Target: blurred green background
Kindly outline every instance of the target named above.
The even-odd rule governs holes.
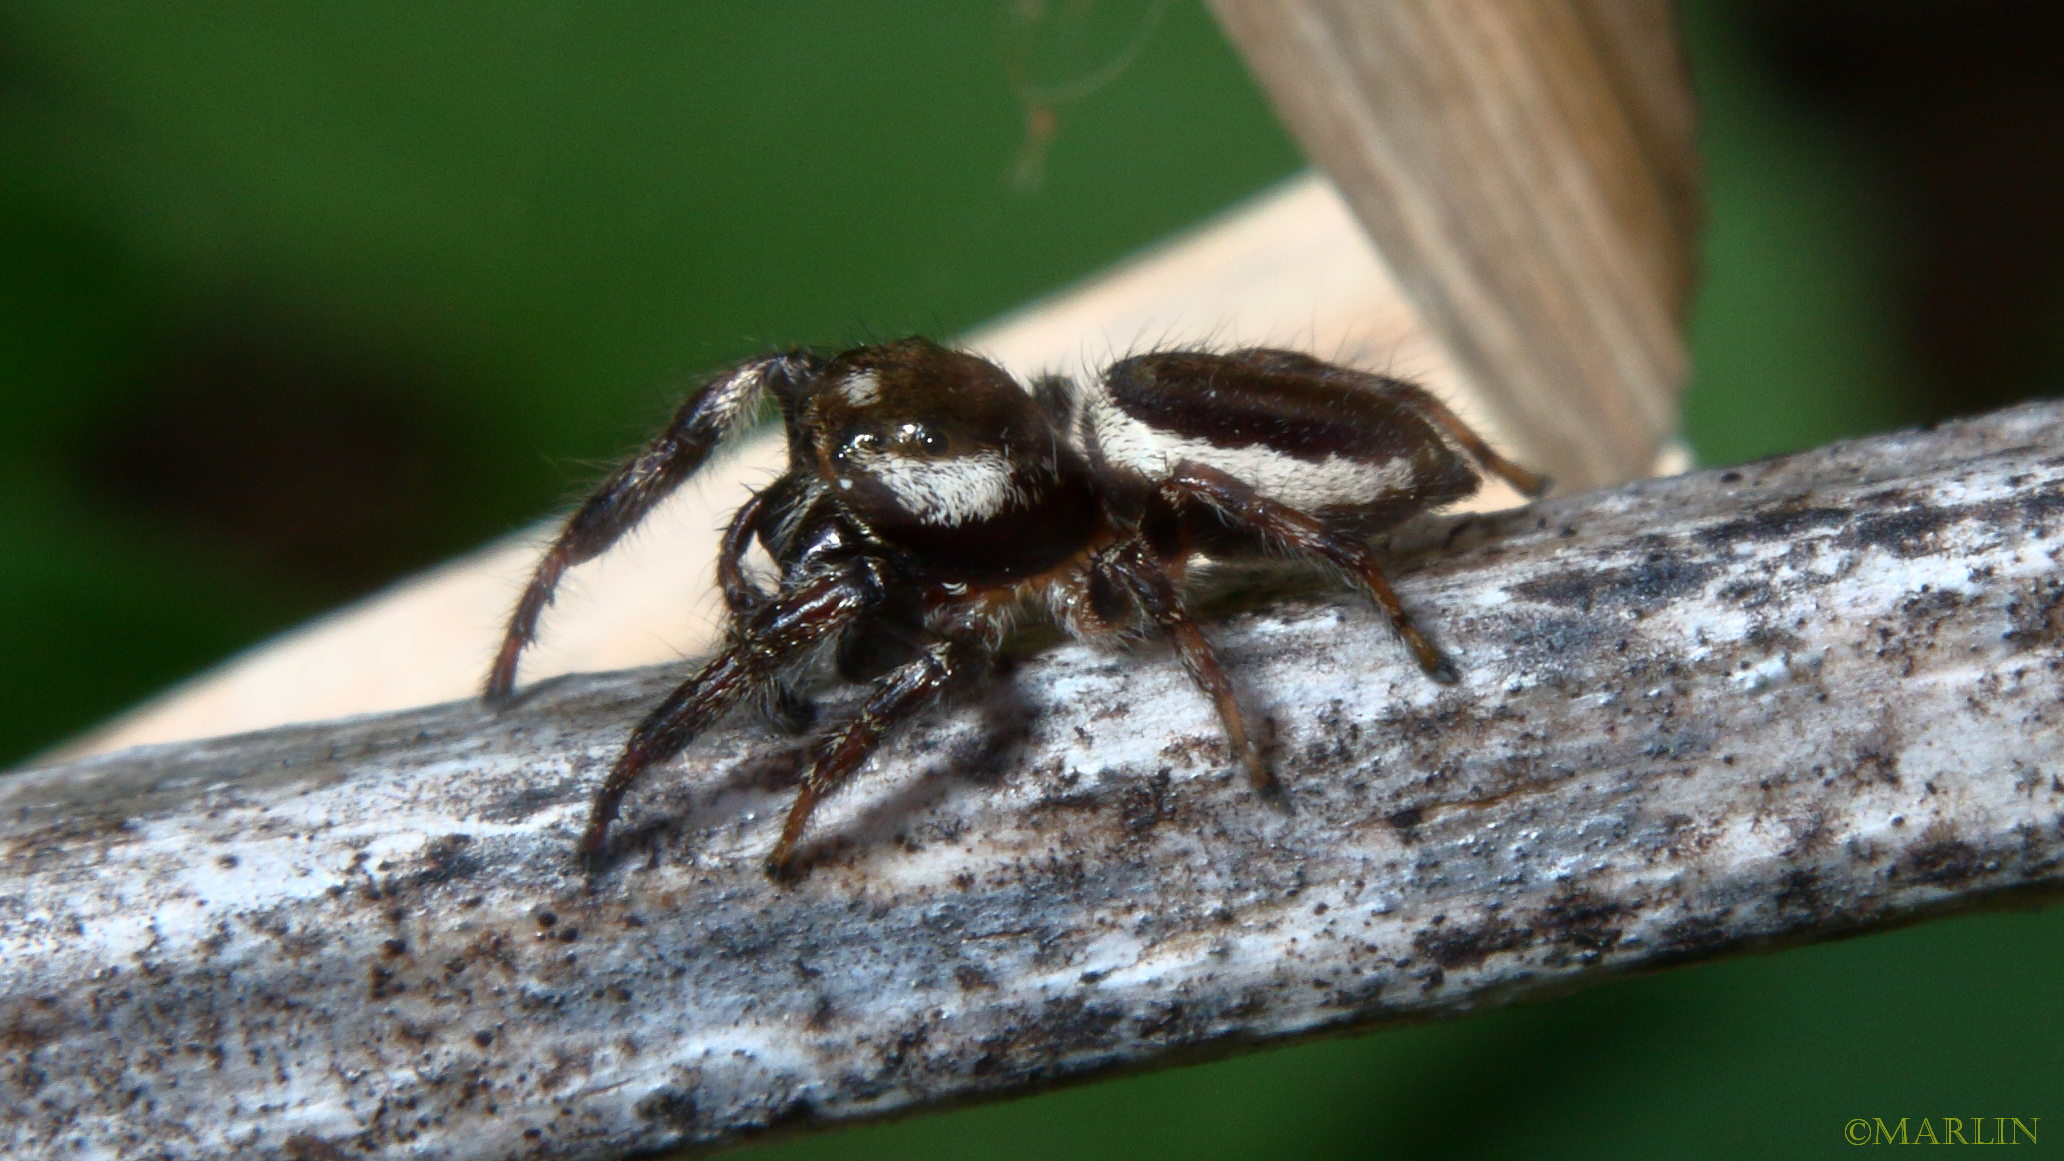
[[[692,372],[771,346],[960,331],[1099,269],[1296,171],[1300,159],[1200,6],[1138,0],[933,0],[923,2],[165,4],[16,0],[0,14],[0,763],[20,760],[236,649],[395,577],[524,524],[572,495],[662,419]],[[2064,913],[1988,916],[1617,983],[1564,1000],[766,1148],[792,1157],[1723,1157],[1833,1154],[1850,1117],[2043,1116],[2062,1134]],[[1687,427],[1702,460],[1723,463],[2055,391],[2063,376],[2064,8],[2011,2],[1696,0],[1683,13],[1702,102],[1710,213]],[[1056,98],[1053,120],[1028,137],[1027,96]]]

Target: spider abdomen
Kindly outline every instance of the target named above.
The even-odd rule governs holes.
[[[1155,481],[1166,479],[1184,462],[1207,465],[1242,479],[1260,496],[1367,532],[1472,494],[1479,480],[1469,460],[1446,441],[1420,409],[1423,392],[1409,384],[1369,374],[1340,375],[1338,368],[1286,352],[1247,350],[1226,355],[1175,351],[1138,356],[1116,363],[1078,401],[1078,436],[1100,466]]]

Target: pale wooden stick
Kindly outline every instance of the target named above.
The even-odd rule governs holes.
[[[636,715],[679,674],[652,670],[565,679],[498,715],[473,702],[110,756],[0,780],[0,1155],[188,1158],[374,1156],[614,1158],[817,1129],[1296,1037],[1472,1010],[1671,964],[2057,891],[2064,883],[2064,787],[2053,774],[2063,742],[2064,407],[2048,405],[1750,466],[1585,495],[1427,530],[1401,553],[1400,595],[1461,667],[1459,685],[1429,683],[1369,606],[1323,586],[1213,622],[1211,630],[1252,708],[1269,720],[1292,811],[1260,804],[1227,753],[1212,710],[1164,651],[1048,650],[979,698],[905,733],[820,816],[803,851],[814,870],[789,890],[761,877],[801,745],[742,722],[712,732],[633,797],[615,866],[591,881],[570,858],[589,795]]]
[[[1499,444],[1511,443],[1481,412],[1383,268],[1335,191],[1321,179],[1306,176],[1052,301],[1036,304],[966,340],[1024,374],[1050,368],[1088,374],[1118,353],[1177,342],[1285,345],[1419,380],[1456,405]],[[477,689],[511,603],[552,528],[543,526],[418,577],[259,648],[147,704],[61,752],[68,756],[453,699]],[[749,488],[772,479],[785,461],[779,444],[764,438],[710,469],[651,519],[624,547],[571,573],[560,604],[547,614],[541,646],[525,660],[524,679],[650,663],[697,654],[714,636],[717,606],[711,586],[718,530]],[[1486,493],[1487,504],[1509,504],[1516,497],[1502,487]]]
[[[1524,437],[1520,451],[1568,486],[1595,485],[1644,475],[1677,425],[1675,400],[1688,366],[1682,334],[1692,284],[1698,213],[1690,86],[1666,0],[1211,0],[1213,8],[1310,156],[1334,178],[1434,333],[1496,416]]]

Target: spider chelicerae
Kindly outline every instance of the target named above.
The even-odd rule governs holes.
[[[1376,601],[1427,676],[1453,682],[1454,667],[1408,619],[1365,539],[1414,515],[1470,495],[1484,470],[1535,496],[1545,480],[1501,457],[1434,397],[1410,383],[1277,349],[1157,351],[1118,360],[1091,383],[1046,376],[1027,389],[988,360],[917,338],[825,355],[802,349],[747,360],[707,380],[647,447],[611,475],[569,518],[519,597],[485,687],[490,702],[511,695],[520,658],[565,571],[604,552],[704,463],[772,395],[785,422],[788,470],[739,509],[724,534],[717,574],[730,616],[726,644],[638,723],[595,797],[578,853],[596,864],[624,795],[651,765],[668,760],[743,701],[807,718],[797,682],[828,651],[841,678],[874,685],[859,715],[823,735],[766,865],[771,876],[786,875],[812,809],[896,729],[988,661],[1025,610],[1042,610],[1068,634],[1091,639],[1159,632],[1215,707],[1233,752],[1258,791],[1278,791],[1209,641],[1184,604],[1184,582],[1195,558],[1278,553],[1329,563]],[[780,573],[771,593],[749,576],[743,560],[757,540]]]

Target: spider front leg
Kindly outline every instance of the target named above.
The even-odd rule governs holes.
[[[755,492],[734,514],[723,536],[717,562],[718,583],[731,617],[741,620],[749,616],[770,599],[770,595],[759,587],[746,573],[744,562],[758,532],[766,501],[765,492]]]
[[[1390,620],[1424,672],[1434,680],[1448,685],[1460,679],[1455,668],[1410,620],[1368,546],[1362,541],[1335,533],[1316,518],[1297,509],[1261,496],[1249,485],[1222,471],[1190,461],[1179,463],[1161,489],[1163,497],[1180,507],[1194,503],[1211,511],[1231,525],[1256,536],[1283,551],[1328,561],[1358,582]]]
[[[623,465],[575,511],[536,567],[511,616],[485,685],[484,696],[488,701],[504,701],[513,690],[520,654],[535,639],[537,623],[567,569],[600,555],[649,514],[668,495],[697,470],[727,433],[751,419],[765,391],[792,389],[818,374],[822,362],[812,353],[800,350],[746,361],[707,381],[680,409],[664,431],[630,461]]]
[[[1246,769],[1254,789],[1266,796],[1280,798],[1280,787],[1268,769],[1258,745],[1250,738],[1232,685],[1207,638],[1189,612],[1168,572],[1139,539],[1125,544],[1099,562],[1099,567],[1130,591],[1159,630],[1167,636],[1193,682],[1212,699],[1234,755]]]
[[[744,558],[750,550],[766,509],[768,493],[755,492],[734,515],[723,536],[717,563],[718,584],[733,622],[741,624],[773,598],[755,583],[745,571]],[[786,679],[775,679],[767,691],[765,711],[770,720],[785,733],[796,734],[805,731],[814,719],[814,705]]]
[[[764,863],[768,876],[778,880],[790,878],[793,853],[812,812],[823,797],[844,781],[878,746],[887,733],[934,702],[970,664],[974,652],[960,642],[936,641],[927,646],[918,657],[883,677],[860,714],[839,731],[825,737],[816,752],[815,761],[787,815],[779,839]]]
[[[588,823],[577,849],[583,861],[593,866],[605,849],[607,833],[627,792],[650,765],[670,759],[753,691],[765,689],[820,642],[844,629],[879,602],[879,589],[858,565],[844,570],[816,576],[786,590],[755,612],[735,634],[727,646],[651,711],[634,730],[593,800]]]

